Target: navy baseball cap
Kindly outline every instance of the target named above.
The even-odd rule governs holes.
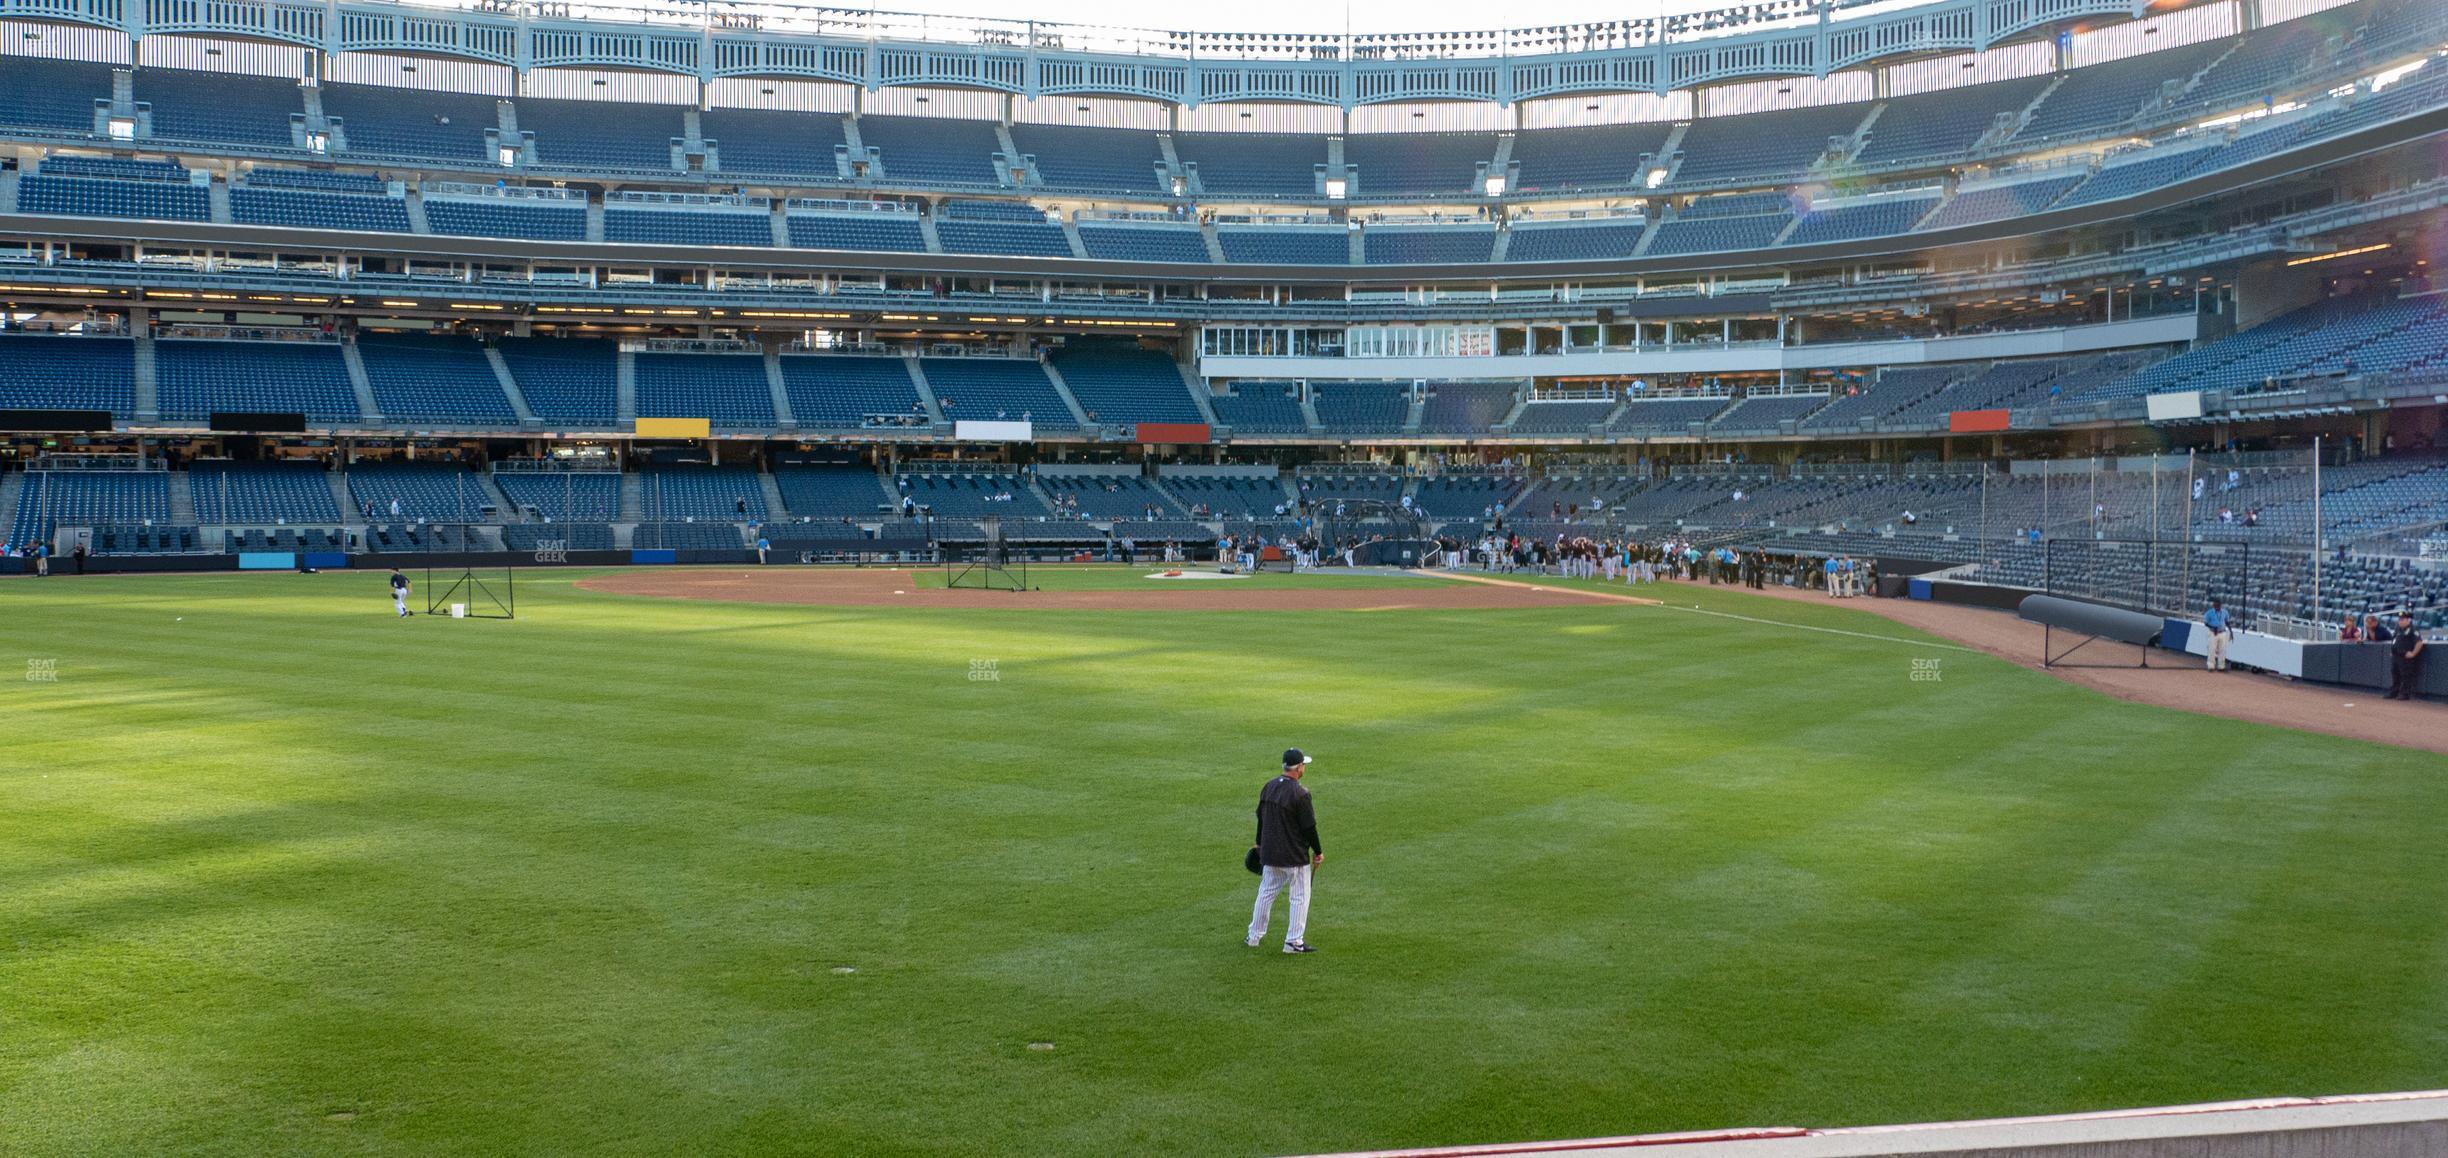
[[[1311,762],[1309,757],[1301,750],[1297,748],[1290,748],[1283,753],[1283,766],[1288,767],[1307,764]]]

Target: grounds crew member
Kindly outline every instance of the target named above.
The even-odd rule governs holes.
[[[1315,951],[1305,940],[1313,871],[1324,860],[1309,791],[1300,783],[1310,759],[1297,747],[1283,753],[1283,772],[1263,787],[1257,809],[1257,854],[1262,867],[1254,914],[1244,943],[1253,949],[1261,944],[1267,932],[1273,904],[1278,893],[1290,892],[1290,914],[1282,952],[1303,953]]]

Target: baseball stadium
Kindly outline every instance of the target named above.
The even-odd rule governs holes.
[[[2439,1158],[2448,1137],[2448,622],[2448,234],[2448,5],[2436,0],[1638,0],[1619,11],[1285,21],[1220,9],[1080,21],[1081,0],[943,14],[723,0],[0,0],[0,1154],[1639,1155],[1643,1158]]]

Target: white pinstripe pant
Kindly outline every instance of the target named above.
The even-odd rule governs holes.
[[[1252,946],[1259,944],[1267,933],[1273,906],[1278,894],[1288,891],[1290,915],[1285,938],[1287,944],[1303,942],[1311,895],[1312,865],[1302,865],[1293,867],[1263,866],[1253,917],[1246,940]]]

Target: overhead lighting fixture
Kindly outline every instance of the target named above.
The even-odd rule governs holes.
[[[2387,250],[2393,247],[2390,243],[2380,243],[2362,247],[2289,260],[2286,265],[2291,268]]]

